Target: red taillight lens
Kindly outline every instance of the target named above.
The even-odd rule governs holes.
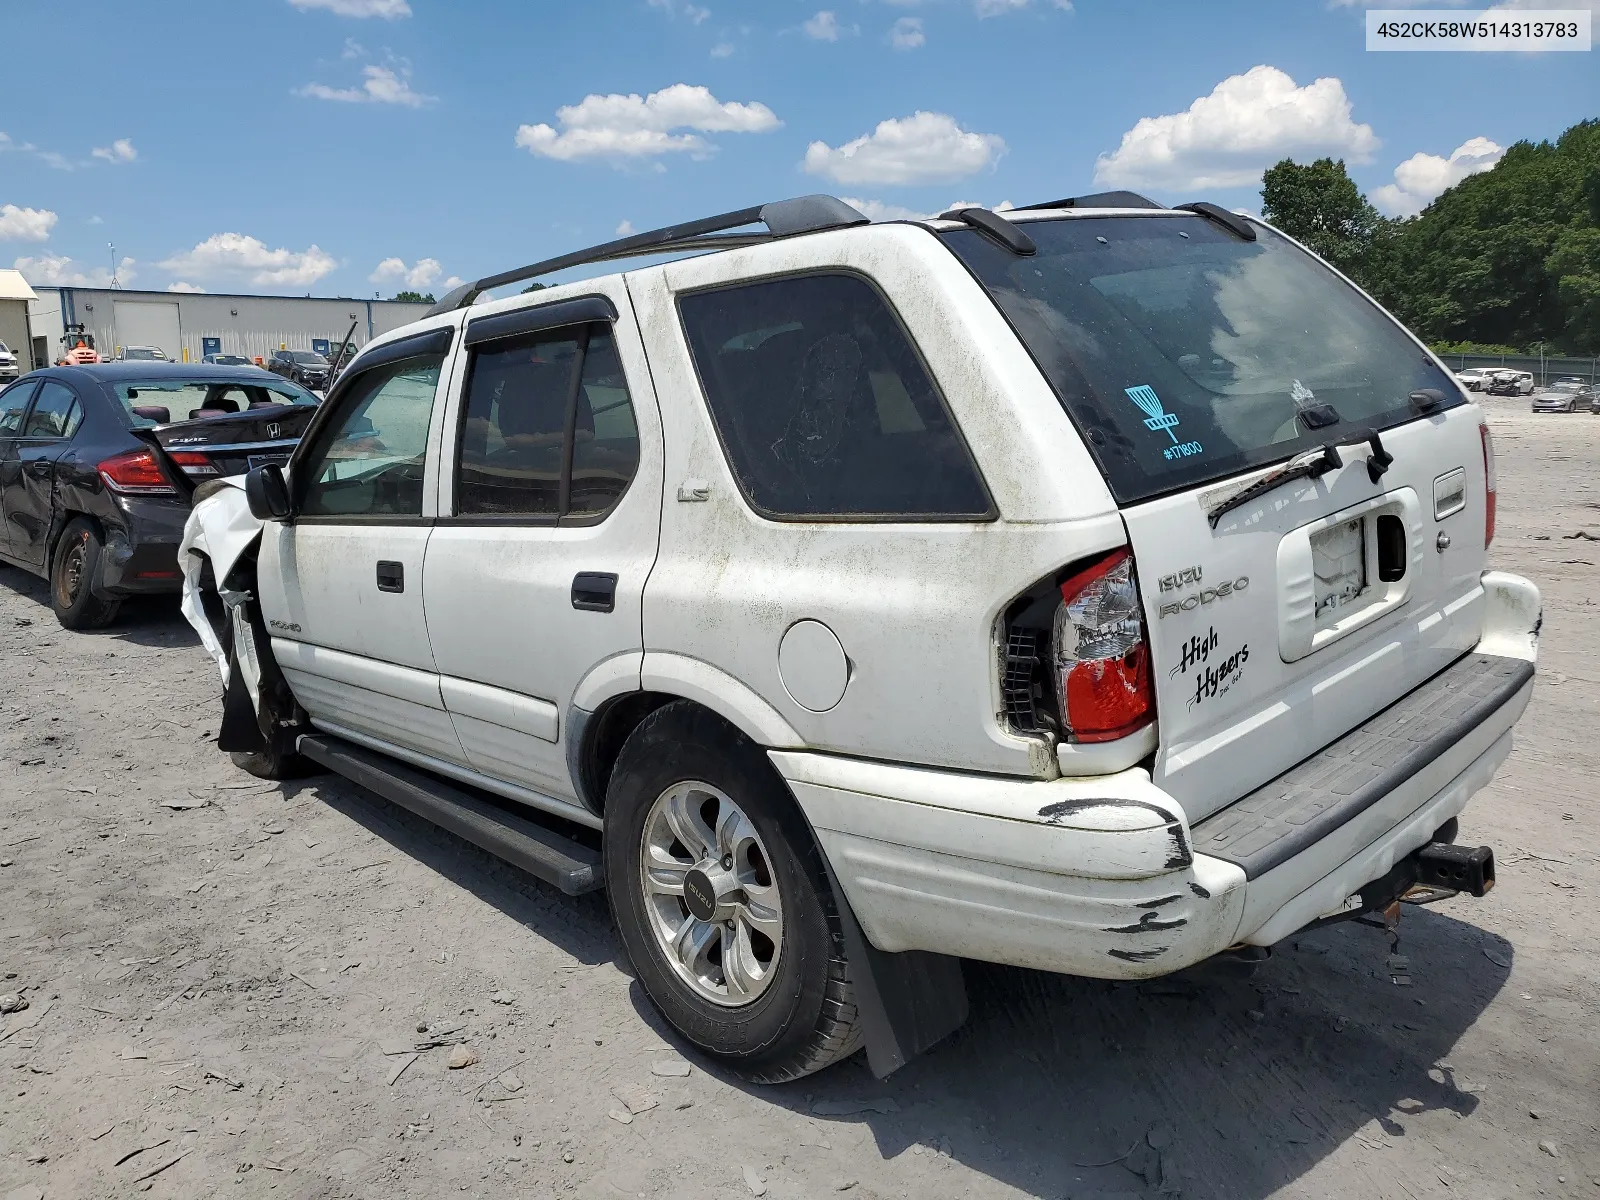
[[[98,471],[102,479],[111,490],[122,494],[165,495],[175,494],[175,490],[167,481],[155,459],[153,452],[148,449],[138,449],[115,456],[99,463]]]
[[[186,475],[193,477],[205,477],[219,475],[219,470],[211,462],[207,455],[194,451],[168,451],[168,457],[183,470]]]
[[[1492,543],[1496,528],[1497,487],[1496,458],[1491,431],[1486,423],[1480,423],[1480,431],[1483,453],[1485,473],[1485,549]]]
[[[1086,743],[1111,741],[1132,733],[1154,719],[1154,704],[1148,649],[1133,560],[1126,548],[1119,549],[1061,583],[1063,603],[1056,613],[1052,643],[1053,665],[1063,723],[1070,740]]]

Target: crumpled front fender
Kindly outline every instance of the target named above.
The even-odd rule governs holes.
[[[229,657],[206,612],[202,600],[202,576],[205,563],[209,561],[215,586],[224,588],[236,563],[260,538],[263,523],[250,513],[243,488],[243,477],[227,477],[217,482],[226,485],[197,502],[188,517],[177,557],[184,577],[181,605],[182,612],[217,665],[224,689],[229,683]]]

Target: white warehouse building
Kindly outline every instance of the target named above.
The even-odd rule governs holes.
[[[264,361],[280,348],[328,353],[355,324],[352,339],[358,348],[373,338],[420,318],[429,305],[381,300],[165,292],[36,285],[37,299],[29,302],[32,367],[50,365],[69,347],[62,341],[69,327],[81,325],[103,357],[112,357],[124,346],[157,346],[173,361],[197,362],[210,353],[233,354]]]

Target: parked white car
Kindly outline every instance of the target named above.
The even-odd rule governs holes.
[[[1535,379],[1531,372],[1502,369],[1491,372],[1486,389],[1490,394],[1501,395],[1531,395],[1535,389]]]
[[[6,343],[0,340],[0,381],[13,380],[19,377],[22,372],[18,353],[11,350]]]
[[[645,990],[682,1037],[753,1080],[792,1080],[866,1044],[873,1069],[887,1072],[965,1019],[959,957],[1102,978],[1148,979],[1224,954],[1258,953],[1309,926],[1493,885],[1492,852],[1454,844],[1461,810],[1503,762],[1532,687],[1541,601],[1529,581],[1484,568],[1496,501],[1490,432],[1435,357],[1351,284],[1271,227],[1206,204],[1179,212],[1119,192],[1004,213],[967,208],[933,220],[873,224],[839,200],[814,196],[646,234],[458,288],[422,320],[366,346],[323,405],[288,464],[203,487],[184,541],[187,613],[219,664],[227,693],[219,743],[260,776],[330,767],[572,891],[606,885],[623,944]],[[478,293],[584,261],[678,251],[695,256],[481,304]],[[600,852],[559,830],[599,830]]]
[[[1464,387],[1472,391],[1481,391],[1485,389],[1492,373],[1489,369],[1470,368],[1455,372],[1455,379]]]

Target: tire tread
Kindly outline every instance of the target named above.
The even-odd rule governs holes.
[[[857,1052],[863,1044],[863,1031],[837,906],[820,851],[796,804],[792,814],[806,833],[804,844],[790,845],[820,902],[827,933],[826,977],[822,1000],[812,1029],[781,1058],[767,1058],[745,1065],[729,1062],[742,1076],[757,1084],[788,1083],[823,1069]],[[619,756],[613,782],[630,766],[630,747],[636,754],[646,745],[694,743],[713,746],[744,768],[766,774],[787,797],[787,788],[760,747],[712,712],[691,701],[673,701],[650,713],[632,733]],[[613,896],[613,910],[619,907]]]

